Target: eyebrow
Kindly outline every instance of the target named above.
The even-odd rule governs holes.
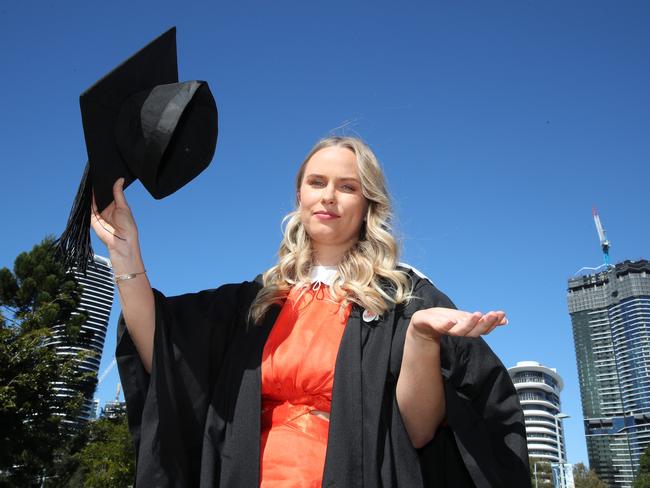
[[[340,177],[342,178],[337,178],[338,180],[347,181],[352,181],[358,183],[360,183],[359,179],[355,177]],[[305,176],[305,178],[315,177],[318,178],[327,178],[327,176],[319,174],[310,174]]]

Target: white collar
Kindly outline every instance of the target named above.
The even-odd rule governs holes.
[[[325,284],[329,286],[333,283],[334,276],[338,271],[338,266],[333,266],[315,265],[311,267],[310,276],[311,282],[315,284],[319,282]]]

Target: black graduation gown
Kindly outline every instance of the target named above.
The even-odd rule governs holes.
[[[374,322],[364,322],[361,308],[353,305],[336,360],[327,452],[322,486],[347,488],[376,487],[479,487],[520,488],[530,486],[529,470],[523,414],[507,370],[481,338],[442,337],[441,362],[445,388],[446,420],[430,443],[417,451],[411,444],[397,406],[395,393],[409,317],[419,309],[437,306],[454,307],[453,303],[427,280],[409,271],[414,282],[414,298],[407,306],[396,306]],[[260,326],[246,326],[249,305],[261,287],[259,280],[224,286],[217,289],[167,298],[155,289],[156,321],[152,373],[147,375],[121,318],[118,328],[117,361],[127,406],[128,418],[136,449],[136,487],[254,488],[259,486],[261,393],[260,365],[263,346],[281,307],[273,306]]]

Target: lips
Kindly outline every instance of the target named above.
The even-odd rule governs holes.
[[[318,212],[314,212],[314,214],[317,218],[324,219],[330,219],[339,218],[339,215],[333,212],[323,211],[316,211]]]

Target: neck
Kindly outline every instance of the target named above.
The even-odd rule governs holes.
[[[342,245],[332,245],[312,243],[313,255],[313,264],[327,266],[336,266],[340,263],[347,252],[355,243],[355,241]]]

